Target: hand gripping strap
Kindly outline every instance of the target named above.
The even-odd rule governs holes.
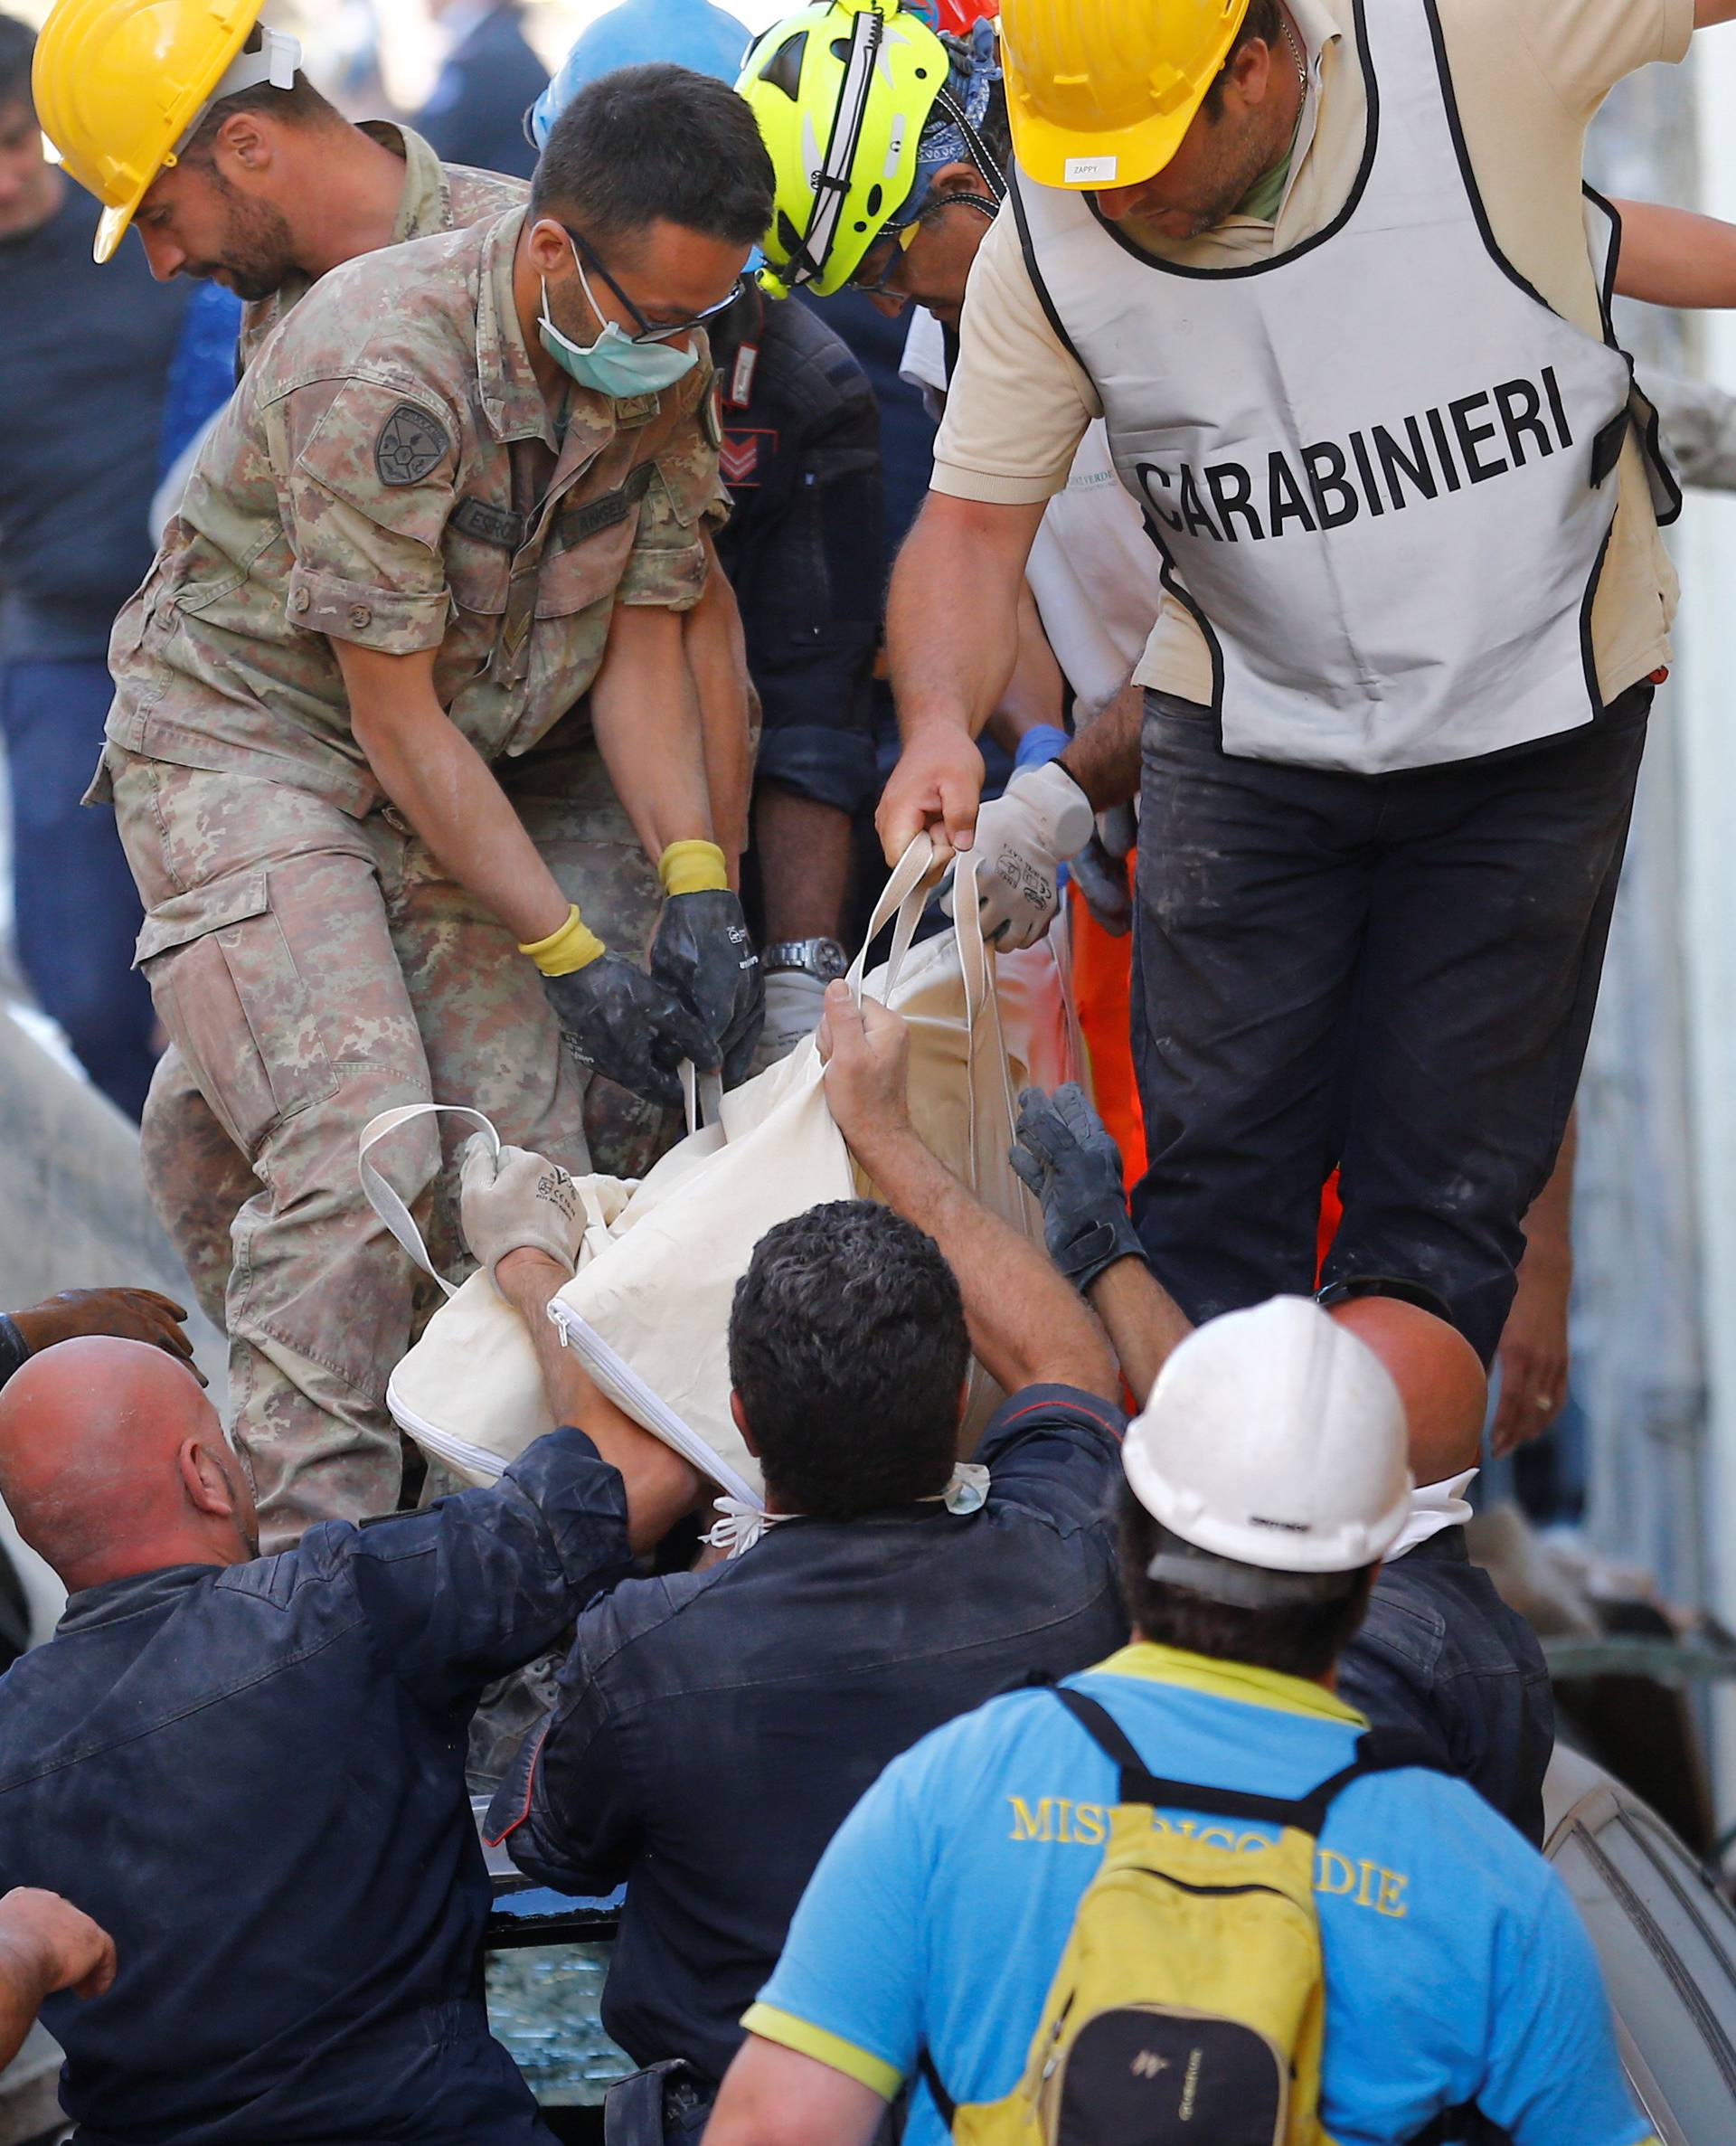
[[[502,1144],[495,1128],[483,1113],[466,1106],[423,1102],[393,1108],[376,1115],[363,1128],[358,1147],[358,1173],[363,1191],[387,1229],[421,1271],[432,1277],[448,1298],[458,1293],[434,1268],[420,1232],[407,1205],[368,1158],[374,1145],[402,1125],[427,1115],[448,1114],[468,1119],[486,1135],[496,1158]]]
[[[377,1114],[363,1128],[358,1145],[358,1177],[371,1205],[418,1268],[433,1278],[449,1299],[458,1290],[435,1270],[420,1232],[404,1202],[369,1158],[372,1149],[402,1125],[426,1115],[448,1114],[468,1119],[485,1134],[496,1158],[503,1146],[497,1130],[485,1114],[468,1106],[429,1102],[400,1106]],[[705,1122],[722,1127],[722,1084],[720,1073],[698,1073],[690,1061],[684,1061],[679,1068],[688,1134],[697,1131],[703,1112]],[[580,1179],[576,1181],[592,1226],[605,1227],[596,1197]]]

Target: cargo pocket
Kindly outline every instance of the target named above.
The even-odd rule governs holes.
[[[146,977],[160,1016],[226,1132],[250,1160],[282,1122],[336,1092],[340,1082],[316,1024],[310,997],[270,903],[268,874],[260,873],[230,876],[162,902],[150,912],[137,942],[136,964]]]

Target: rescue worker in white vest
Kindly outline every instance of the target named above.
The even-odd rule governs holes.
[[[1487,1362],[1511,1302],[1524,1213],[1550,1174],[1584,1054],[1654,685],[1667,663],[1675,582],[1657,530],[1680,498],[1646,449],[1656,436],[1614,338],[1593,257],[1609,255],[1612,218],[1580,193],[1584,128],[1613,83],[1652,59],[1681,59],[1694,29],[1736,16],[1736,0],[1160,0],[1131,20],[1109,0],[1007,0],[1001,24],[1017,170],[1010,201],[976,257],[929,498],[893,577],[888,639],[906,747],[879,814],[889,856],[926,826],[955,849],[972,842],[982,768],[973,735],[999,692],[1027,550],[1089,422],[1103,415],[1118,474],[1144,511],[1170,594],[1136,678],[1146,691],[1133,1035],[1151,1155],[1134,1212],[1156,1274],[1194,1320],[1313,1282],[1319,1184],[1339,1162],[1345,1214],[1326,1274],[1402,1273],[1435,1290]],[[1028,865],[1040,874],[1052,834],[1040,809],[1023,831]]]

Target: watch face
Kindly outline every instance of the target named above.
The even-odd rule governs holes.
[[[761,959],[765,973],[795,972],[807,974],[825,983],[846,975],[848,960],[840,943],[828,938],[816,938],[806,941],[773,942],[764,949]]]

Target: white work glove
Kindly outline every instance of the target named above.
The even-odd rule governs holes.
[[[813,1033],[824,1011],[826,985],[820,978],[800,970],[780,970],[767,974],[764,980],[764,1021],[750,1069],[756,1075],[784,1058]]]
[[[976,880],[984,933],[1004,950],[1034,945],[1047,931],[1059,903],[1059,866],[1083,847],[1094,830],[1094,814],[1085,793],[1056,761],[1014,774],[1002,797],[981,807],[971,856],[979,857]],[[951,884],[941,898],[944,910],[952,914]]]
[[[471,1253],[495,1281],[497,1263],[513,1251],[534,1248],[574,1272],[586,1219],[571,1176],[536,1152],[503,1145],[496,1157],[485,1135],[477,1132],[466,1144],[460,1167],[461,1224]]]

